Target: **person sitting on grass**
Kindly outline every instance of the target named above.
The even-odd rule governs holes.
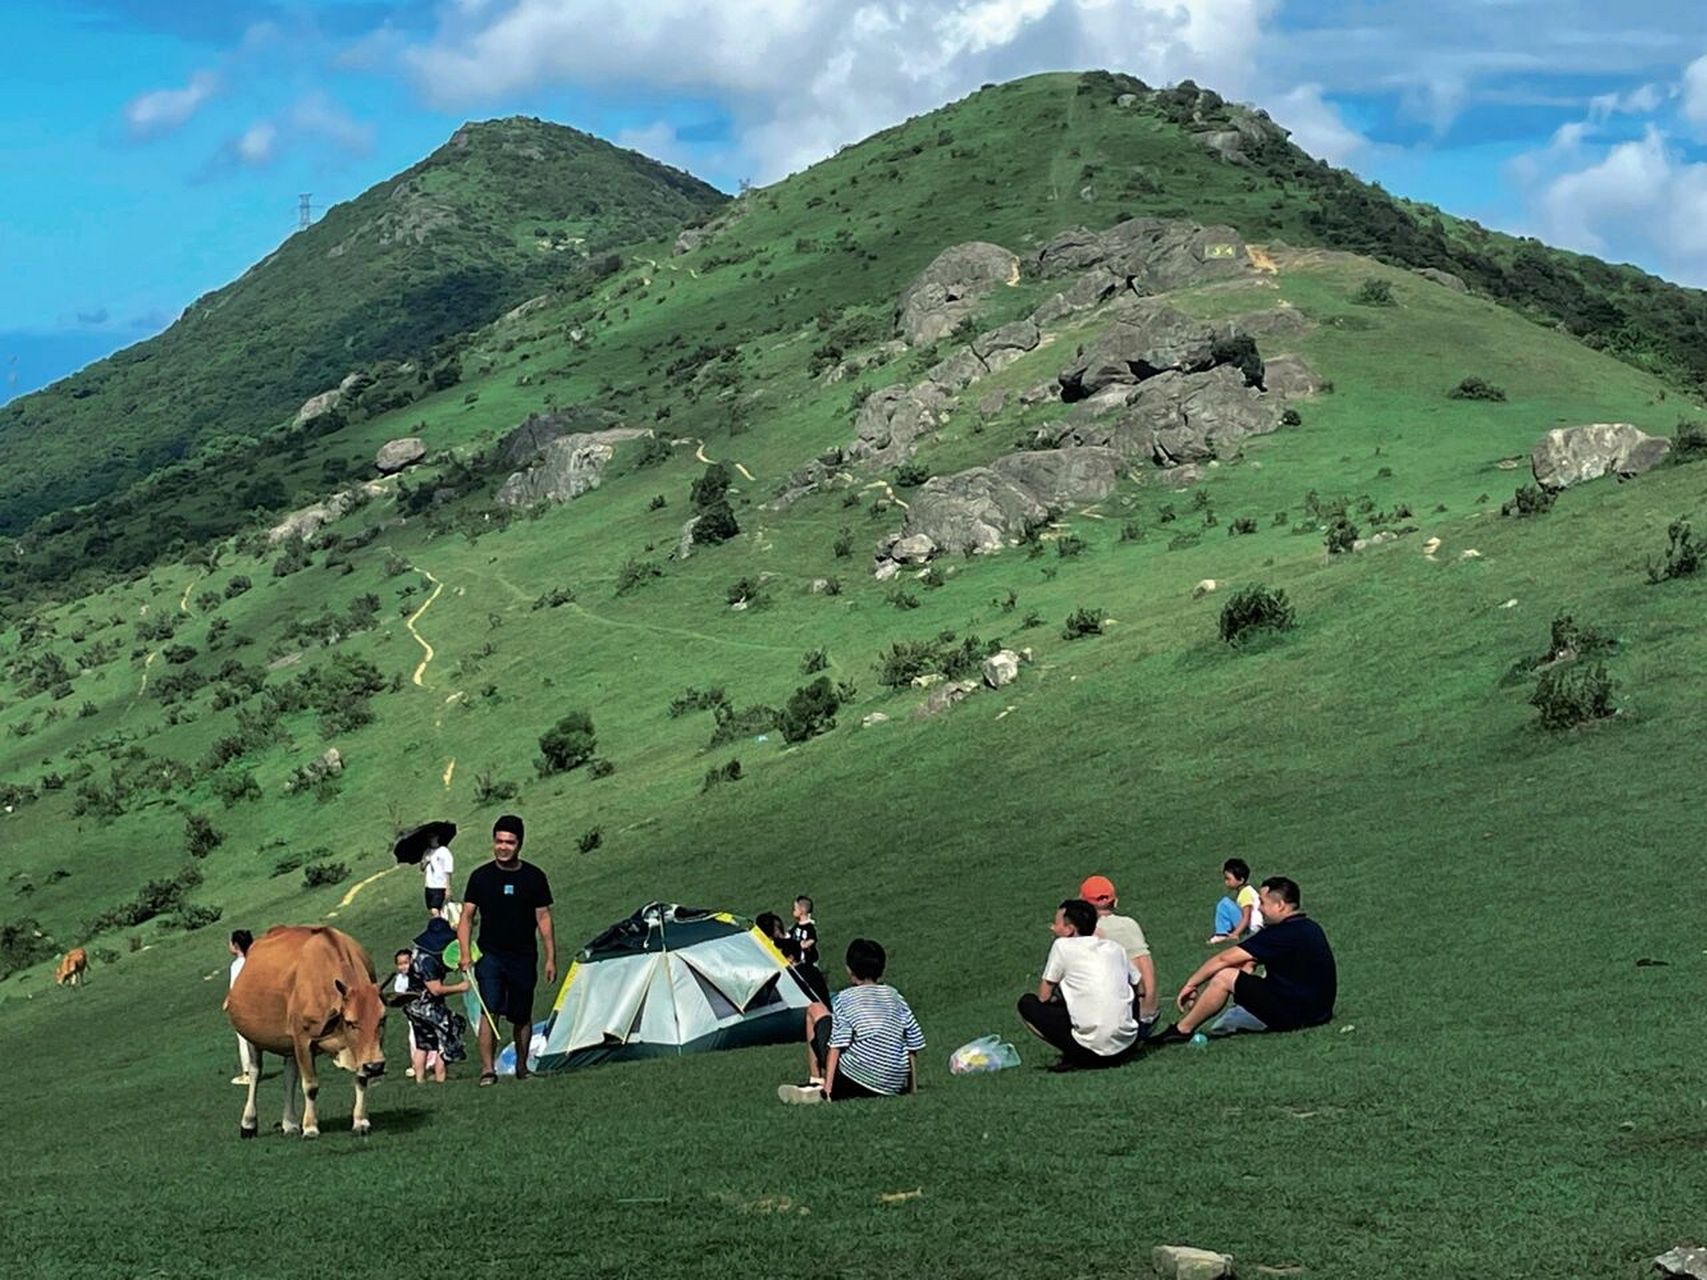
[[[1061,1059],[1048,1069],[1058,1071],[1114,1066],[1126,1062],[1140,1042],[1131,966],[1120,942],[1096,936],[1098,921],[1096,909],[1082,898],[1063,901],[1051,926],[1054,938],[1037,992],[1024,995],[1018,1003],[1019,1015],[1031,1032],[1061,1052]]]
[[[847,946],[846,965],[850,985],[835,995],[829,1015],[816,1021],[817,1055],[826,1066],[821,1086],[779,1085],[778,1097],[791,1104],[892,1097],[917,1091],[917,1054],[927,1043],[908,1002],[892,987],[881,983],[887,960],[885,949],[875,941],[858,937]]]
[[[1214,932],[1208,941],[1212,945],[1238,940],[1245,932],[1255,933],[1263,928],[1264,923],[1259,894],[1249,883],[1251,873],[1248,864],[1243,858],[1228,858],[1223,865],[1223,881],[1229,893],[1218,902],[1215,914]]]
[[[1081,884],[1079,896],[1093,905],[1098,913],[1097,935],[1120,943],[1126,953],[1133,972],[1138,995],[1137,1010],[1141,1040],[1149,1035],[1159,1015],[1159,991],[1155,965],[1148,942],[1140,925],[1135,918],[1115,913],[1119,900],[1113,882],[1106,876],[1092,875]]]
[[[1262,882],[1261,897],[1265,927],[1242,943],[1219,952],[1196,970],[1181,988],[1175,1003],[1182,1015],[1172,1027],[1152,1038],[1151,1044],[1181,1043],[1232,1001],[1233,1006],[1212,1030],[1217,1035],[1244,1031],[1287,1031],[1321,1025],[1331,1020],[1337,995],[1337,970],[1332,950],[1321,927],[1300,910],[1300,887],[1290,878],[1275,876]],[[1265,966],[1264,976],[1253,971],[1256,963]]]

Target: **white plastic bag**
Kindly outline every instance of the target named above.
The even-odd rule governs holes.
[[[1018,1050],[1010,1043],[1001,1040],[1000,1035],[989,1035],[963,1045],[951,1054],[949,1060],[950,1072],[955,1075],[995,1071],[1020,1065]]]

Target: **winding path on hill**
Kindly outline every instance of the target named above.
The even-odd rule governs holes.
[[[371,875],[353,885],[343,896],[335,909],[327,913],[327,919],[336,918],[341,911],[350,907],[362,891],[368,886],[399,869],[399,863]]]
[[[434,589],[424,603],[405,622],[406,629],[421,646],[425,655],[413,673],[412,683],[419,687],[424,687],[424,672],[436,654],[433,648],[417,629],[416,624],[441,594],[444,584],[427,570],[418,570],[426,579],[434,584]]]
[[[874,480],[864,486],[862,491],[869,491],[875,488],[882,488],[890,501],[904,510],[910,510],[909,504],[897,496],[889,482],[882,480]]]
[[[713,465],[717,461],[706,456],[704,440],[696,437],[693,441],[696,445],[695,459],[705,465]],[[748,482],[756,481],[756,478],[743,463],[737,461],[732,464]]]

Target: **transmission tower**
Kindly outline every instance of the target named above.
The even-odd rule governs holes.
[[[311,225],[313,206],[311,202],[311,193],[299,193],[298,220],[298,230],[305,229]]]

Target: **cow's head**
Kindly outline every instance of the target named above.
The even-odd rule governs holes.
[[[351,984],[339,979],[335,983],[340,1002],[338,1013],[341,1041],[334,1060],[339,1067],[356,1072],[359,1079],[366,1081],[378,1078],[384,1071],[382,1036],[385,1011],[376,982],[360,978]]]

